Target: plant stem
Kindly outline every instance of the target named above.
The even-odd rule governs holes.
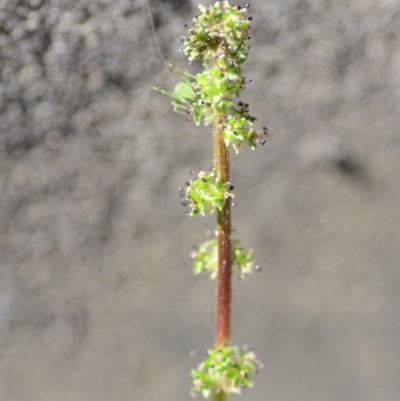
[[[222,210],[217,212],[217,227],[218,249],[218,270],[216,328],[216,333],[215,344],[217,348],[227,345],[230,341],[230,314],[231,292],[231,203],[228,198]],[[229,150],[226,146],[223,137],[223,131],[220,123],[221,115],[217,114],[214,118],[214,164],[217,177],[223,184],[230,180]],[[215,401],[224,399],[218,398],[219,394],[214,397]]]
[[[213,401],[226,401],[227,397],[226,398],[226,393],[222,391],[219,393],[215,393],[214,396]]]

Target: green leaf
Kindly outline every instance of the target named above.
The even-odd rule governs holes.
[[[162,88],[156,87],[152,87],[159,92],[172,98],[177,101],[184,103],[185,103],[185,99],[184,99],[176,94],[175,92],[171,92],[166,90]]]
[[[185,101],[195,100],[196,94],[193,88],[193,86],[187,83],[179,82],[175,87],[174,94]]]

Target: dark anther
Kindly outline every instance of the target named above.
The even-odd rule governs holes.
[[[190,182],[186,181],[185,184],[188,188],[190,186]]]
[[[229,189],[231,192],[234,188],[234,186],[232,185],[231,186],[230,184]]]
[[[240,87],[242,88],[240,89],[245,89],[246,85],[248,84],[252,84],[253,82],[253,80],[252,79],[248,81],[246,81],[246,76],[244,76],[246,75],[242,76],[242,83]]]
[[[238,105],[240,107],[244,106],[244,104],[241,100],[240,102],[239,100]]]
[[[188,26],[188,24],[186,24],[185,23],[184,28],[187,28]]]
[[[185,201],[181,201],[180,204],[181,205],[183,206],[187,206],[187,202]]]
[[[249,40],[252,38],[249,36],[246,38]]]
[[[200,180],[204,183],[205,183],[208,181],[204,178],[203,178]]]
[[[240,10],[241,8],[241,6],[239,4],[237,7],[237,10]]]
[[[253,19],[252,15],[251,17],[250,15],[248,18],[249,21],[252,21]]]

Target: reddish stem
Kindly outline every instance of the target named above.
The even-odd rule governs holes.
[[[217,227],[218,249],[218,270],[216,328],[216,333],[215,344],[217,348],[230,343],[230,315],[231,293],[231,201],[227,199],[222,211],[217,210]],[[229,151],[224,142],[220,121],[220,115],[216,115],[214,121],[214,162],[217,178],[223,183],[229,182],[230,177]]]

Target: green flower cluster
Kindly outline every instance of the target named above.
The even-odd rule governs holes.
[[[230,191],[233,189],[229,182],[223,183],[220,182],[213,171],[206,171],[200,170],[197,175],[197,177],[187,182],[186,183],[186,190],[180,189],[182,198],[181,205],[189,207],[188,215],[193,216],[199,214],[203,216],[207,213],[211,214],[217,209],[222,210],[226,201],[235,197]]]
[[[243,389],[253,387],[253,382],[248,376],[253,373],[257,373],[258,370],[263,368],[262,362],[258,361],[254,352],[234,346],[225,346],[218,349],[209,350],[207,354],[207,358],[195,369],[191,373],[194,385],[192,391],[193,396],[200,392],[205,399],[215,393],[222,391],[228,394],[234,393],[240,394]]]
[[[206,70],[202,73],[197,74],[196,79],[196,88],[201,92],[204,103],[210,105],[215,110],[224,114],[233,104],[233,98],[239,95],[244,83],[244,79],[240,74],[240,68],[228,67],[225,65],[226,61],[222,59],[217,59],[213,67]]]
[[[188,36],[180,38],[184,44],[184,51],[188,56],[190,61],[201,60],[208,69],[196,75],[180,71],[170,64],[169,65],[179,76],[183,80],[175,86],[174,93],[160,88],[154,88],[160,92],[171,97],[175,111],[184,115],[186,121],[193,120],[197,126],[201,124],[208,125],[212,123],[216,112],[222,116],[220,122],[226,146],[231,147],[237,153],[243,148],[243,144],[247,144],[251,149],[255,149],[258,144],[263,145],[265,141],[260,134],[268,134],[265,126],[262,131],[255,131],[252,124],[257,120],[249,114],[248,104],[241,102],[234,106],[234,100],[251,80],[247,82],[245,77],[242,73],[241,64],[247,59],[249,47],[245,44],[247,43],[251,17],[246,16],[249,5],[232,7],[227,1],[221,3],[217,2],[213,5],[207,7],[199,5],[200,13],[194,18],[192,27],[186,26]]]
[[[190,255],[193,261],[193,270],[195,274],[200,274],[205,273],[210,275],[210,278],[214,280],[217,276],[218,272],[218,249],[217,238],[213,238],[201,244],[197,249],[192,251]],[[240,279],[244,279],[245,276],[255,271],[260,271],[260,265],[256,264],[253,258],[254,254],[253,250],[251,249],[246,252],[241,246],[239,240],[231,240],[231,251],[232,273],[237,274]]]
[[[248,48],[245,43],[248,38],[248,33],[251,17],[246,16],[248,4],[244,7],[236,6],[232,6],[225,0],[221,5],[218,0],[215,4],[207,7],[200,5],[199,7],[200,13],[193,19],[194,23],[192,27],[187,27],[188,38],[181,38],[185,45],[184,51],[190,61],[201,60],[204,66],[208,67],[209,63],[213,62],[215,57],[222,58],[227,58],[230,60],[234,60],[236,64],[241,64],[247,59],[248,53]]]
[[[222,114],[226,113],[228,108],[232,107],[234,97],[239,96],[240,92],[245,86],[245,82],[240,65],[247,59],[249,47],[245,43],[249,39],[248,32],[250,25],[246,7],[233,7],[226,1],[222,3],[218,2],[208,7],[199,5],[200,13],[194,18],[192,27],[187,27],[187,37],[181,37],[184,44],[184,53],[188,55],[189,61],[200,60],[207,69],[203,73],[196,75],[196,88],[200,92],[204,103]]]
[[[253,151],[257,146],[257,144],[264,145],[265,141],[261,134],[268,135],[268,129],[264,126],[262,131],[255,131],[253,127],[253,122],[257,119],[249,115],[249,105],[240,101],[238,104],[238,109],[233,108],[231,109],[232,113],[225,117],[222,122],[225,145],[228,147],[230,146],[234,149],[235,153],[239,153],[243,144],[247,144]]]

